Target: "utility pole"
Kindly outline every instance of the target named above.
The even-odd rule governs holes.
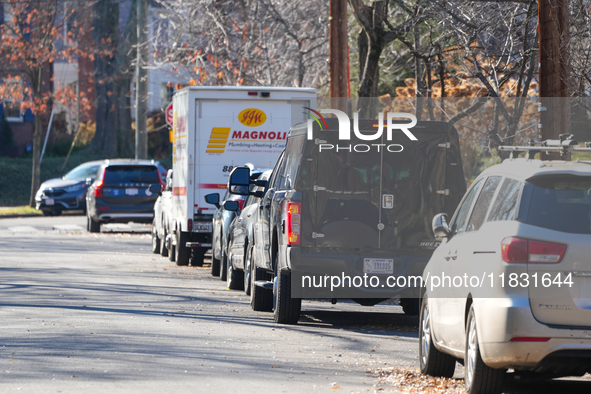
[[[329,7],[330,18],[329,22],[329,66],[330,88],[329,92],[331,100],[330,105],[332,109],[338,109],[342,111],[347,112],[348,107],[347,98],[349,94],[348,59],[347,8],[347,1],[343,0],[330,0]]]
[[[568,0],[538,0],[539,32],[539,51],[540,65],[539,76],[540,82],[541,122],[541,134],[542,140],[559,138],[559,134],[570,133],[571,129],[571,115],[569,85],[569,64],[570,52],[569,17]],[[542,159],[559,158],[555,155],[547,155],[543,154]]]
[[[147,62],[147,46],[146,33],[148,0],[137,0],[137,48],[136,71],[136,81],[135,102],[136,106],[135,151],[135,159],[147,159],[147,145],[146,108],[146,104],[145,100],[147,96],[147,75],[144,62]]]

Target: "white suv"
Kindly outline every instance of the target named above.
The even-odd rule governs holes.
[[[464,361],[467,393],[500,393],[507,368],[519,373],[537,373],[550,377],[582,375],[591,371],[591,162],[542,161],[525,159],[509,159],[482,172],[467,192],[448,225],[446,215],[440,214],[433,219],[433,232],[442,240],[425,269],[423,276],[425,291],[421,308],[420,339],[420,364],[422,372],[430,375],[451,377],[454,372],[456,359]]]

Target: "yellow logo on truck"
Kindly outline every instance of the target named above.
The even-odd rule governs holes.
[[[212,130],[207,148],[206,153],[224,153],[225,148],[230,134],[231,128],[219,127],[213,127]]]
[[[258,109],[253,108],[249,108],[239,112],[238,119],[243,125],[251,127],[256,127],[261,125],[265,123],[266,119],[266,114],[262,111]]]

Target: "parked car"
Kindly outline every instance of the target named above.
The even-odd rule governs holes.
[[[165,186],[161,194],[157,199],[154,205],[154,217],[152,227],[152,253],[158,253],[164,257],[169,257],[169,252],[166,243],[166,238],[168,231],[168,219],[171,209],[173,170],[168,170]]]
[[[152,222],[154,214],[153,210],[154,204],[162,189],[163,184],[156,162],[147,160],[115,159],[117,160],[107,160],[100,166],[97,179],[88,189],[86,196],[87,206],[87,228],[89,232],[99,232],[101,223],[126,223],[130,221],[148,223]]]
[[[452,377],[457,359],[464,361],[466,390],[469,394],[501,392],[507,369],[513,369],[516,374],[528,373],[547,378],[591,373],[591,297],[591,267],[589,263],[591,252],[591,163],[509,159],[484,171],[475,181],[463,199],[449,223],[446,214],[436,215],[433,220],[433,232],[443,240],[425,268],[426,290],[421,306],[420,345],[419,355],[421,371],[429,375]],[[450,278],[446,285],[432,286],[434,278]]]
[[[402,133],[389,135],[388,152],[384,143],[382,152],[368,152],[367,136],[357,137],[358,131],[346,141],[340,141],[339,121],[335,118],[326,119],[326,131],[313,124],[312,134],[305,123],[294,126],[288,135],[286,149],[277,162],[259,203],[254,240],[251,297],[253,310],[269,310],[273,304],[275,322],[295,324],[300,316],[301,298],[350,298],[363,305],[371,306],[390,298],[400,298],[405,313],[417,315],[419,311],[419,289],[404,286],[395,288],[366,287],[344,288],[334,291],[329,287],[292,289],[291,274],[321,277],[328,275],[355,277],[373,275],[383,282],[390,276],[421,275],[436,245],[430,226],[430,218],[439,210],[453,212],[465,190],[457,132],[452,125],[442,122],[419,122],[412,130],[419,140],[413,143]],[[249,169],[240,167],[234,169],[230,177],[230,187],[249,185]],[[360,134],[375,134],[378,126],[375,120],[359,120]]]
[[[239,209],[242,209],[244,203],[247,197],[244,195],[233,194],[228,188],[221,202],[219,193],[212,193],[205,196],[205,201],[210,204],[216,206],[212,222],[212,259],[211,274],[214,276],[219,276],[222,281],[227,281],[227,232],[233,219],[237,216],[235,211],[228,211],[223,208],[226,201],[237,201],[239,205]],[[252,165],[246,168],[252,169],[251,176],[253,180],[257,178],[262,174],[263,170],[255,169]],[[246,193],[248,193],[248,188],[243,188]]]
[[[254,224],[256,221],[259,208],[258,204],[264,188],[263,186],[256,186],[253,191],[256,192],[248,196],[241,210],[238,201],[226,201],[224,204],[224,209],[230,211],[236,211],[238,215],[234,219],[231,223],[228,232],[227,285],[229,289],[245,290],[246,294],[250,296],[252,250],[254,239]],[[273,170],[266,170],[257,180],[260,185],[267,182]]]
[[[42,183],[35,197],[36,205],[36,209],[42,211],[43,215],[48,216],[59,215],[66,210],[82,210],[86,214],[86,192],[89,186],[96,178],[98,170],[103,161],[90,161],[82,164],[76,167],[60,178],[51,179]]]

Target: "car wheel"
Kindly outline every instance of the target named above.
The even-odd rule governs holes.
[[[247,250],[244,259],[244,269],[243,274],[244,284],[244,288],[246,295],[250,296],[251,290],[251,267],[252,251],[252,247],[248,245],[247,246]]]
[[[225,281],[227,281],[227,276],[228,260],[224,249],[222,245],[221,251],[220,270],[220,280]]]
[[[174,262],[175,262],[176,256],[176,248],[172,241],[172,236],[171,234],[167,234],[167,238],[170,238],[169,243],[168,243],[170,247],[168,249],[168,255],[169,261]]]
[[[87,217],[87,228],[88,232],[93,233],[99,233],[100,231],[100,223],[96,221],[88,214]]]
[[[191,260],[191,266],[195,267],[199,267],[203,266],[206,249],[202,248],[194,248],[192,249]]]
[[[152,235],[151,239],[152,247],[152,253],[157,254],[160,252],[160,240],[158,237],[157,231],[155,223],[155,219],[152,224]]]
[[[478,337],[474,309],[471,307],[468,317],[466,327],[466,339],[464,359],[465,375],[465,387],[467,394],[500,394],[502,391],[505,370],[490,368],[483,362],[480,351],[478,341]]]
[[[234,269],[232,262],[231,264],[232,259],[228,257],[227,282],[227,287],[232,290],[243,290],[244,280],[243,273],[245,272]]]
[[[250,300],[251,308],[255,311],[269,312],[273,310],[273,295],[272,290],[261,287],[255,285],[255,281],[262,281],[269,280],[269,274],[265,271],[257,268],[253,260],[251,263],[251,282],[250,286],[251,290],[250,295]]]
[[[296,324],[299,320],[301,309],[301,299],[292,298],[291,293],[291,272],[285,272],[277,268],[277,272],[274,281],[273,291],[274,295],[274,319],[276,323],[285,324]],[[277,254],[276,261],[278,261],[278,252]]]
[[[419,315],[420,311],[421,304],[419,298],[402,298],[400,304],[402,307],[403,311],[406,315],[415,316]]]
[[[215,258],[213,255],[213,250],[212,252],[212,256],[211,271],[211,275],[215,277],[218,277],[220,274],[220,260]]]
[[[54,215],[53,211],[45,210],[43,210],[41,211],[43,216],[54,216]]]
[[[178,230],[176,233],[176,239],[175,254],[176,254],[175,258],[177,266],[185,266],[189,265],[190,255],[191,250],[185,245],[187,241],[185,235],[182,231]]]
[[[444,377],[449,378],[454,375],[456,360],[451,356],[441,352],[434,346],[431,325],[431,315],[426,296],[423,300],[420,313],[421,319],[419,330],[419,357],[421,373],[437,377]]]
[[[166,230],[165,228],[163,231],[163,237],[160,241],[160,255],[163,257],[168,257],[169,253],[169,251],[166,245],[166,239],[167,235]]]

